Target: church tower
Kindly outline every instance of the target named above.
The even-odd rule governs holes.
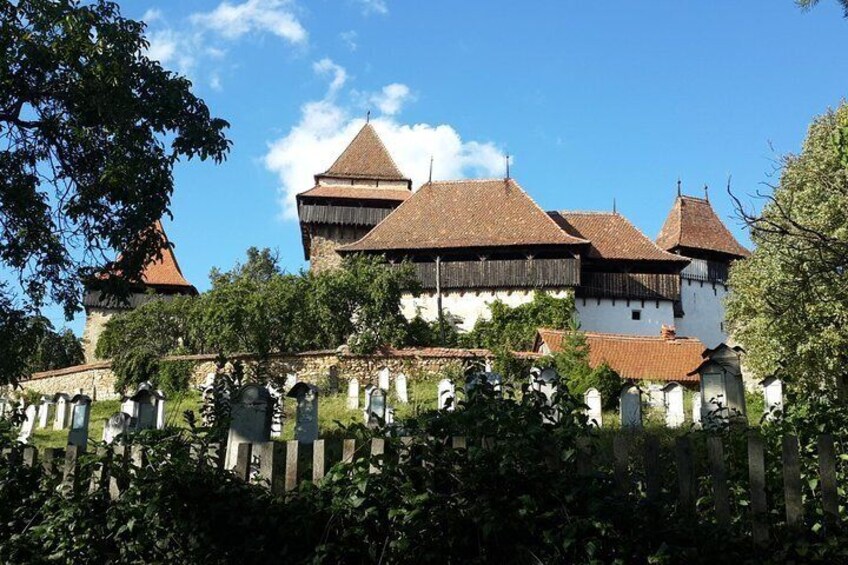
[[[343,152],[326,172],[315,175],[315,187],[297,195],[297,203],[305,258],[310,261],[310,269],[315,272],[336,267],[341,263],[341,257],[336,251],[339,247],[358,240],[364,236],[393,210],[412,195],[410,179],[403,176],[372,125],[367,122]]]
[[[733,261],[747,257],[751,253],[738,242],[716,214],[707,198],[698,198],[679,193],[657,239],[657,245],[663,249],[690,259],[690,263],[681,271],[681,286],[680,301],[675,308],[675,323],[678,335],[699,338],[706,346],[711,348],[727,341],[728,336],[725,324],[724,298],[728,291],[727,282],[730,265]]]
[[[140,281],[134,285],[132,294],[124,301],[103,297],[95,282],[87,285],[83,303],[86,315],[86,321],[83,336],[85,362],[90,363],[98,360],[95,353],[98,341],[109,319],[117,314],[132,310],[145,303],[157,299],[165,299],[177,295],[198,295],[197,290],[183,276],[172,248],[167,244],[168,240],[161,223],[157,221],[154,229],[161,233],[166,244],[162,251],[161,259],[154,259],[144,266],[141,273]]]

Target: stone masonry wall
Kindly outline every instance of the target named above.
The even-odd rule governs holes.
[[[437,375],[461,369],[463,363],[473,359],[488,358],[491,354],[486,350],[451,349],[441,348],[410,348],[388,350],[384,352],[360,357],[341,351],[323,351],[302,353],[293,355],[273,355],[268,363],[268,372],[273,378],[281,381],[289,373],[296,373],[299,380],[326,386],[328,376],[334,367],[340,382],[345,384],[351,377],[356,377],[362,386],[369,383],[377,384],[377,372],[385,366],[393,373],[403,372],[411,379]],[[51,395],[59,392],[74,393],[82,392],[100,400],[121,398],[120,392],[115,390],[115,377],[110,368],[110,363],[106,361],[97,363],[34,374],[31,379],[21,383],[24,388],[46,395]],[[203,382],[208,374],[216,371],[215,355],[174,356],[168,359],[195,361],[191,382],[197,385]],[[256,363],[250,355],[240,355],[232,357],[244,362],[248,370]]]

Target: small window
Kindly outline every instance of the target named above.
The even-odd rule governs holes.
[[[631,319],[635,321],[641,320],[641,310],[632,310],[631,313]]]

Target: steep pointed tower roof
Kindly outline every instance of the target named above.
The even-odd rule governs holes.
[[[172,248],[169,244],[168,238],[160,221],[156,221],[152,230],[160,234],[165,244],[161,251],[161,257],[152,259],[143,266],[137,284],[159,293],[168,294],[197,294],[196,288],[187,281],[182,273]],[[112,276],[107,271],[97,276],[98,279],[104,280]]]
[[[322,177],[334,177],[360,179],[389,180],[407,180],[400,171],[371,123],[366,123],[343,152],[330,167],[327,171],[316,176],[316,181]]]
[[[152,260],[145,265],[141,274],[141,280],[145,285],[154,289],[167,289],[175,291],[182,289],[187,293],[197,294],[196,288],[184,278],[172,248],[169,244],[165,246],[162,250],[161,258]],[[164,240],[167,244],[168,240],[161,222],[157,221],[154,226],[155,230],[162,234]]]
[[[751,253],[738,242],[716,214],[708,200],[689,196],[680,195],[676,199],[657,239],[657,245],[667,251],[694,250],[719,253],[736,257],[747,257]]]

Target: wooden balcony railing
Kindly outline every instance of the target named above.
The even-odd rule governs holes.
[[[581,283],[577,290],[577,296],[581,297],[604,298],[615,298],[657,300],[661,299],[675,301],[680,299],[680,277],[676,274],[645,274],[623,273],[596,273],[588,272],[581,275]]]

